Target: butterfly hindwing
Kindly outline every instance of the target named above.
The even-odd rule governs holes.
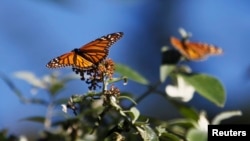
[[[121,32],[116,32],[118,33],[114,33],[103,36],[93,41],[92,41],[78,49],[75,49],[70,52],[64,54],[51,60],[46,66],[50,68],[58,68],[62,67],[71,66],[74,68],[82,69],[84,70],[92,68],[102,61],[104,59],[107,57],[109,50],[108,50],[111,45],[115,42],[122,37],[123,33]]]
[[[87,68],[85,69],[92,67],[93,65],[94,64],[85,59],[73,52],[69,52],[69,53],[64,54],[51,60],[46,66],[50,68],[59,68],[64,67],[71,66],[75,68]]]

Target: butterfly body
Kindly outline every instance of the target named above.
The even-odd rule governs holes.
[[[211,45],[204,43],[195,42],[191,42],[187,40],[179,40],[178,38],[172,37],[170,39],[172,45],[185,57],[190,60],[200,60],[204,59],[209,56],[212,55],[218,55],[223,53],[222,49],[219,48],[213,45]]]
[[[74,68],[85,70],[91,69],[97,65],[106,58],[109,52],[109,47],[124,35],[121,31],[116,33],[108,34],[88,43],[89,44],[84,45],[80,48],[76,48],[69,52],[55,58],[48,62],[47,67],[50,68],[57,68],[70,66]]]

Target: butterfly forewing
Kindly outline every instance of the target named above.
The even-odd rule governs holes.
[[[124,35],[123,34],[122,32],[118,32],[116,33],[109,34],[105,36],[103,36],[101,37],[93,41],[92,41],[85,45],[80,48],[80,50],[93,50],[97,49],[97,50],[101,47],[105,48],[106,49],[108,48],[113,44]]]
[[[108,56],[109,51],[109,47],[113,44],[119,39],[122,37],[123,33],[122,32],[119,32],[115,33],[109,34],[105,36],[103,36],[85,45],[78,50],[80,50],[78,54],[84,58],[95,64],[99,63],[100,62]]]
[[[201,60],[205,58],[210,55],[218,55],[223,53],[222,49],[219,48],[213,45],[211,45],[204,43],[200,43],[185,41],[181,41],[178,39],[172,36],[170,40],[172,45],[178,50],[179,50],[182,55],[191,60]]]
[[[102,61],[104,59],[107,57],[109,51],[109,47],[119,39],[122,37],[123,33],[121,32],[116,32],[118,33],[114,33],[103,36],[93,41],[92,41],[78,49],[75,49],[72,51],[62,55],[51,60],[46,66],[50,68],[57,68],[62,67],[71,66],[74,68],[82,69],[84,70],[92,68]]]

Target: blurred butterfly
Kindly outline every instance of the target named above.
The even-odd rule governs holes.
[[[185,40],[179,40],[178,38],[172,37],[170,39],[171,44],[185,57],[190,60],[196,60],[196,61],[204,59],[210,55],[219,55],[223,53],[223,50],[213,45],[205,44],[207,43],[190,42],[189,41],[184,39]]]
[[[82,70],[86,70],[90,69],[94,67],[99,63],[106,58],[109,52],[109,47],[124,35],[121,31],[116,33],[109,34],[105,36],[103,36],[82,46],[81,48],[77,48],[69,52],[55,58],[48,62],[47,67],[50,68],[57,68],[69,66]]]

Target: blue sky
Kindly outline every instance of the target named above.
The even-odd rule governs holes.
[[[2,0],[0,3],[0,49],[1,55],[0,63],[1,65],[0,72],[8,76],[15,84],[27,97],[31,96],[30,91],[30,86],[23,81],[13,77],[13,72],[24,70],[31,71],[35,73],[40,77],[53,71],[45,67],[46,63],[54,57],[78,47],[101,36],[115,32],[124,31],[124,37],[111,47],[109,57],[117,62],[125,64],[139,71],[152,82],[157,82],[160,62],[160,48],[164,45],[169,45],[168,39],[171,34],[179,37],[178,28],[182,27],[193,34],[191,40],[198,41],[202,41],[215,44],[223,48],[225,53],[221,56],[208,58],[208,61],[189,63],[194,71],[207,73],[220,79],[225,86],[228,95],[225,109],[221,109],[212,106],[216,112],[226,109],[231,110],[244,109],[246,113],[250,111],[250,108],[245,108],[249,102],[249,80],[250,76],[249,65],[249,46],[250,42],[249,38],[250,30],[249,1],[218,1],[214,0],[208,1],[197,1],[193,0],[187,1],[125,0],[110,0],[106,1],[100,0],[72,1],[64,0],[60,1],[40,0],[28,0],[24,1],[12,0]],[[22,127],[27,125],[32,125],[30,129],[38,130],[36,125],[26,122],[20,122],[19,119],[34,115],[44,115],[45,109],[38,106],[23,105],[3,81],[0,81],[1,92],[0,99],[0,108],[1,112],[0,129],[5,127],[10,128],[12,132],[21,132]],[[147,105],[147,109],[143,109],[143,104],[138,106],[146,115],[153,115],[157,114],[164,117],[168,113],[157,113],[154,110],[158,106],[169,106],[160,97],[156,97],[153,102],[149,97],[142,102]],[[144,88],[139,88],[132,82],[127,86],[120,89],[134,92],[138,95],[144,91]],[[213,105],[208,102],[205,102],[198,97],[193,100],[192,103],[200,106],[201,109]],[[65,91],[65,96],[69,95],[73,93],[78,93],[86,90],[86,88],[80,87],[77,89]],[[66,74],[70,72],[70,69],[60,69],[60,74]],[[46,97],[45,92],[39,91],[38,97]],[[75,81],[68,87],[83,84]],[[157,106],[154,102],[161,103]],[[152,110],[150,113],[145,113],[149,110]]]

